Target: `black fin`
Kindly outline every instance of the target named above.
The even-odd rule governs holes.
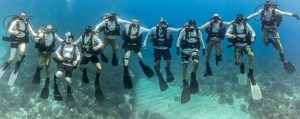
[[[212,73],[211,68],[209,64],[210,63],[206,63],[206,70],[204,76],[204,77],[211,76],[212,76]]]
[[[143,71],[148,78],[150,78],[154,76],[154,72],[150,67],[146,65],[142,62],[140,61],[139,63],[142,68]]]
[[[195,93],[199,92],[199,85],[197,80],[196,79],[196,73],[192,72],[191,75],[190,87],[189,87],[191,95],[192,94],[197,94]]]
[[[181,95],[181,102],[182,104],[187,103],[190,99],[191,95],[190,92],[187,81],[186,83],[184,83]]]
[[[287,62],[285,63],[284,64],[285,71],[289,74],[292,74],[296,72],[296,70],[294,66],[289,62]]]
[[[35,84],[40,84],[40,80],[41,80],[40,76],[41,68],[36,68],[36,71],[33,78],[32,82]]]
[[[166,67],[165,71],[166,69],[166,80],[167,82],[171,82],[174,81],[174,76],[171,72],[169,67]]]
[[[89,79],[87,73],[87,69],[85,69],[81,72],[83,72],[82,77],[82,81],[85,83],[89,83]]]
[[[124,87],[127,89],[129,89],[133,88],[133,86],[131,78],[129,74],[128,67],[124,67],[124,71],[123,78]]]
[[[48,78],[50,77],[46,78],[45,83],[40,95],[40,98],[44,99],[48,99],[49,95],[49,90],[50,78]]]
[[[118,66],[119,62],[118,61],[117,55],[114,53],[113,52],[112,65],[113,66]]]
[[[108,63],[108,58],[104,55],[102,51],[100,53],[101,60],[105,63]]]
[[[163,78],[162,74],[158,74],[159,84],[160,90],[163,91],[167,90],[168,88],[168,84],[167,83]]]

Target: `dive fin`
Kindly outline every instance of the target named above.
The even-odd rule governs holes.
[[[113,52],[112,65],[113,66],[118,66],[119,62],[118,61],[117,55],[114,53]]]
[[[13,71],[10,76],[9,78],[8,85],[11,86],[15,83],[16,80],[18,75],[18,71]]]
[[[199,92],[199,85],[197,80],[196,79],[196,73],[192,72],[191,75],[190,87],[189,88],[191,94],[197,94],[195,93]]]
[[[101,59],[104,63],[108,63],[108,59],[107,58],[103,53],[101,50],[100,55]]]
[[[32,82],[35,84],[40,84],[40,79],[41,81],[40,76],[40,70],[38,68],[34,75]]]
[[[286,63],[282,63],[284,64],[284,68],[285,70],[288,74],[292,74],[296,72],[296,70],[294,66],[289,62],[284,62]]]
[[[44,99],[48,99],[49,95],[49,86],[50,80],[48,77],[46,80],[43,88],[40,95],[40,98]]]
[[[87,70],[85,68],[83,71],[82,77],[82,81],[85,83],[89,83],[89,79],[87,74]]]
[[[8,67],[9,67],[10,63],[7,62],[1,67],[0,72],[0,81],[5,72]]]
[[[237,77],[238,77],[239,85],[247,85],[247,78],[248,78],[246,74],[238,74]]]
[[[162,74],[158,74],[159,84],[160,90],[163,91],[167,90],[168,88],[168,84],[167,83],[163,78]]]
[[[59,91],[57,84],[53,84],[57,86],[54,87],[54,99],[57,101],[63,101],[63,99],[60,92]]]
[[[167,82],[171,82],[174,81],[174,76],[171,72],[169,67],[164,68],[166,69],[166,80]]]
[[[181,95],[181,104],[187,103],[190,99],[191,95],[190,96],[190,91],[187,83],[184,83]]]
[[[154,76],[154,72],[150,67],[146,65],[142,62],[140,61],[139,63],[142,68],[143,71],[148,78],[150,78]]]
[[[223,60],[222,57],[222,55],[216,55],[216,64],[218,67],[219,62]]]
[[[67,94],[66,102],[66,106],[69,108],[74,108],[75,106],[75,102],[73,97],[72,94]]]
[[[211,76],[212,76],[212,73],[211,68],[209,64],[210,63],[206,63],[206,70],[204,76],[204,77]]]
[[[262,96],[260,86],[259,88],[258,84],[252,85],[251,83],[251,90],[252,96],[254,100],[258,100],[262,99]]]
[[[96,84],[95,87],[95,93],[96,101],[101,102],[104,100],[103,92],[102,91],[99,84]]]
[[[126,89],[130,89],[134,87],[133,86],[130,75],[128,69],[128,67],[125,67],[124,69],[123,80],[124,86]]]

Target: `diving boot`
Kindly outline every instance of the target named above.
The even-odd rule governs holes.
[[[191,95],[192,94],[196,94],[199,90],[199,85],[197,80],[196,79],[196,73],[194,72],[192,72],[191,75],[190,87],[189,87]]]
[[[141,61],[139,61],[139,63],[143,71],[148,78],[150,78],[154,76],[154,72],[153,71],[150,67],[146,65]]]
[[[186,80],[183,80],[183,87],[181,95],[181,104],[187,103],[190,99],[190,97],[191,97],[189,88],[188,83]]]
[[[67,92],[66,105],[68,108],[74,108],[75,106],[75,102],[71,91],[71,87],[69,85],[67,88]]]
[[[112,64],[112,66],[118,66],[118,61],[117,54],[115,53],[113,53]]]
[[[209,63],[207,61],[206,66],[206,70],[204,76],[204,77],[211,76],[212,76],[212,73],[211,68]]]
[[[44,99],[48,99],[49,95],[49,91],[50,79],[48,76],[45,81],[45,83],[40,95],[40,98]]]
[[[42,68],[38,67],[37,66],[36,71],[33,78],[32,82],[35,84],[40,84],[40,79],[41,81],[40,74]]]
[[[95,84],[95,95],[96,101],[101,102],[105,99],[104,98],[100,85],[99,81],[100,83],[99,79],[100,75],[100,73],[97,73],[96,75]]]
[[[130,89],[134,87],[133,86],[131,78],[128,70],[128,66],[124,66],[124,67],[123,82],[124,86],[126,89]]]
[[[59,90],[58,85],[56,82],[57,82],[57,78],[58,77],[54,76],[54,99],[58,101],[63,101],[63,99]]]
[[[87,73],[87,69],[83,69],[82,74],[83,72],[82,77],[82,81],[85,83],[89,83],[89,79]]]
[[[166,81],[170,83],[170,82],[174,81],[174,75],[171,73],[170,68],[170,67],[166,67],[165,69],[166,73]]]

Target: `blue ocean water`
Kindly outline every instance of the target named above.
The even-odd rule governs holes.
[[[257,40],[253,46],[255,57],[255,76],[262,89],[263,99],[255,102],[251,98],[250,86],[241,87],[237,85],[236,75],[238,72],[238,67],[234,66],[233,50],[224,48],[229,44],[226,40],[222,42],[224,60],[221,66],[212,66],[215,76],[211,78],[203,78],[205,61],[203,56],[200,57],[200,67],[197,73],[199,78],[200,86],[200,90],[199,94],[194,95],[189,103],[185,104],[180,104],[181,82],[181,58],[175,54],[175,47],[172,48],[172,69],[175,73],[176,78],[175,82],[171,83],[167,92],[159,92],[157,77],[147,79],[140,70],[135,56],[133,54],[130,66],[136,77],[134,81],[135,88],[132,90],[124,90],[122,83],[122,79],[123,67],[113,67],[108,64],[103,64],[103,68],[101,77],[104,95],[106,96],[106,101],[102,104],[97,104],[94,100],[94,90],[93,85],[81,84],[81,71],[75,71],[73,85],[75,89],[74,94],[77,105],[76,109],[68,110],[65,106],[64,102],[55,102],[52,97],[52,92],[48,100],[43,100],[38,97],[42,86],[37,86],[31,83],[33,75],[33,68],[37,59],[37,53],[33,43],[28,45],[27,53],[27,57],[21,70],[22,72],[14,87],[7,86],[5,78],[1,80],[0,101],[0,118],[109,118],[143,118],[158,119],[162,118],[173,119],[225,119],[230,118],[239,119],[243,118],[262,119],[295,119],[300,118],[300,98],[298,85],[300,84],[300,76],[299,71],[292,75],[288,75],[285,73],[277,52],[274,48],[264,46],[262,38],[261,25],[259,21],[251,20],[250,23],[257,35]],[[253,13],[255,8],[265,2],[261,0],[159,0],[42,0],[1,0],[0,18],[4,18],[9,15],[17,14],[21,11],[26,11],[29,15],[34,17],[30,22],[34,30],[51,23],[57,29],[57,33],[62,37],[65,32],[69,31],[73,32],[76,38],[80,36],[86,25],[90,25],[95,26],[97,21],[107,12],[116,12],[123,19],[129,20],[138,19],[143,27],[150,28],[156,25],[162,17],[166,20],[174,27],[180,27],[191,19],[196,19],[198,25],[202,25],[208,21],[214,13],[220,14],[224,21],[232,21],[237,13],[242,13],[247,16]],[[300,69],[300,50],[298,37],[299,37],[300,22],[292,17],[284,17],[282,25],[280,27],[280,35],[286,57],[293,63],[296,69]],[[278,0],[281,10],[300,14],[299,5],[300,1],[296,0]],[[5,62],[9,56],[9,43],[0,40],[1,52],[0,50],[1,65]],[[147,49],[142,52],[146,63],[153,67],[153,48],[150,44]],[[94,67],[89,65],[90,77],[95,75]],[[0,34],[5,36],[5,30],[1,25],[0,30]],[[120,47],[118,55],[123,58],[123,51]],[[111,54],[110,48],[106,49],[107,54]],[[52,66],[52,72],[56,71],[56,66]],[[120,38],[118,41],[119,46],[123,43]],[[64,89],[61,93],[65,93]]]

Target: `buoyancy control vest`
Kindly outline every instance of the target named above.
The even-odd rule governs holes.
[[[279,27],[282,21],[282,15],[277,15],[275,10],[277,9],[272,9],[272,11],[271,20],[269,21],[267,21],[265,17],[265,12],[268,10],[264,9],[261,11],[261,19],[262,27],[265,26],[275,26]]]
[[[123,37],[124,42],[124,46],[133,46],[133,45],[141,47],[142,37],[142,35],[140,35],[140,25],[137,26],[137,32],[134,34],[132,34],[132,31],[133,25],[131,25],[133,24],[129,25],[128,33],[127,34],[125,30],[122,35]]]
[[[75,61],[76,61],[77,58],[76,51],[77,53],[76,49],[76,45],[73,44],[72,47],[73,45],[72,53],[71,51],[72,55],[72,59],[70,60],[62,61],[66,63],[71,63]],[[61,45],[60,56],[64,57],[64,50],[66,43],[62,43]]]
[[[168,27],[164,28],[159,28],[161,27],[157,26],[156,27],[155,35],[154,33],[151,37],[151,41],[153,44],[153,46],[160,47],[162,46],[170,48],[172,47],[173,37],[173,36],[174,35],[170,34],[169,38],[168,35],[167,31]],[[162,30],[161,32],[163,33],[161,34],[160,34],[159,30]]]
[[[109,24],[108,21],[109,23],[108,19],[106,22],[105,20],[105,25],[104,26],[100,28],[100,32],[101,32],[105,33],[103,34],[107,36],[112,35],[120,35],[120,26],[116,20],[114,20],[115,28],[114,30],[110,30],[109,28]]]
[[[192,48],[192,49],[196,48],[199,49],[200,47],[200,38],[199,29],[197,28],[193,29],[195,30],[190,30],[187,26],[187,28],[185,28],[185,36],[182,40],[180,44],[180,47],[183,49]],[[197,41],[193,43],[186,41],[191,38],[195,38]],[[191,33],[192,32],[196,31],[194,32],[196,32],[196,36],[192,36]]]
[[[251,45],[251,37],[252,37],[250,33],[247,28],[247,22],[245,21],[243,22],[244,28],[243,33],[238,33],[237,30],[237,23],[234,22],[232,25],[233,25],[233,34],[238,37],[234,38],[236,39],[228,38],[228,41],[234,43],[232,44],[241,43],[248,43],[246,44]],[[241,34],[245,34],[245,38],[239,38],[238,35]]]
[[[210,24],[211,25],[207,28],[205,30],[208,36],[207,37],[207,43],[209,39],[215,37],[216,37],[222,40],[225,38],[226,30],[226,28],[224,26],[224,22],[221,20],[218,21],[219,25],[219,29],[218,32],[213,32],[213,27],[214,23],[211,19]]]
[[[36,48],[41,52],[54,52],[55,45],[55,41],[57,40],[55,37],[55,33],[53,32],[49,33],[51,34],[53,38],[52,42],[50,46],[46,46],[46,40],[47,40],[45,36],[45,32],[43,36],[43,37],[39,39],[37,43],[35,43],[35,48]]]

